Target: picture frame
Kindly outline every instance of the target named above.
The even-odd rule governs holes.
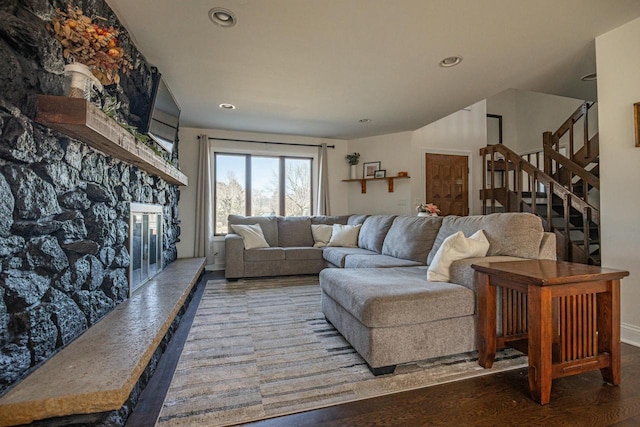
[[[371,178],[375,178],[375,172],[380,169],[381,163],[380,161],[376,161],[374,162],[367,162],[363,163],[363,177],[364,179]]]
[[[640,102],[634,104],[634,114],[635,136],[635,145],[636,147],[640,147]]]
[[[386,170],[376,170],[374,173],[374,178],[386,178]]]

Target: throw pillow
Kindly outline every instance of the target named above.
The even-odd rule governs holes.
[[[426,278],[430,281],[449,282],[450,276],[450,266],[455,261],[467,258],[486,256],[490,245],[482,230],[479,230],[468,238],[460,231],[446,238],[436,253],[432,262],[429,266]]]
[[[266,241],[261,227],[259,224],[247,225],[232,224],[231,227],[235,233],[240,235],[243,239],[244,247],[247,251],[249,249],[262,248],[266,248],[270,247]]]
[[[314,241],[314,247],[323,247],[327,246],[331,238],[333,229],[333,225],[321,224],[312,224],[311,229]]]
[[[358,247],[358,237],[361,226],[361,224],[355,225],[350,225],[334,224],[332,227],[332,235],[329,242],[328,246],[353,247]]]

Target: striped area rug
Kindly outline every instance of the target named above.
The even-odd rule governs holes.
[[[320,294],[317,275],[285,278],[242,280],[228,283],[224,280],[208,282],[157,423],[161,427],[195,425],[220,426],[237,424],[443,383],[525,366],[527,357],[514,350],[499,351],[492,369],[485,370],[478,365],[476,353],[469,353],[398,366],[392,375],[374,377],[358,354],[324,318],[320,305]]]

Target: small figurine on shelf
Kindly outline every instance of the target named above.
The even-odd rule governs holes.
[[[417,216],[438,216],[439,213],[440,215],[440,211],[437,205],[430,203],[422,203],[417,206],[416,205]]]
[[[346,157],[348,164],[349,162],[350,168],[350,179],[357,179],[357,169],[356,167],[359,163],[360,153],[354,152],[355,153],[347,154]]]

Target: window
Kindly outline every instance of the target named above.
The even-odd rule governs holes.
[[[230,214],[261,216],[279,215],[288,216],[310,215],[312,210],[312,158],[287,156],[267,156],[244,154],[216,153],[214,162],[215,174],[215,235],[226,234],[228,229],[227,218]]]

